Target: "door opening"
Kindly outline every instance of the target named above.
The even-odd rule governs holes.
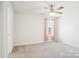
[[[54,18],[50,16],[51,17],[45,18],[45,24],[44,29],[45,29],[44,33],[45,31],[44,35],[45,39],[44,37],[44,41],[51,41],[55,40],[55,23]]]

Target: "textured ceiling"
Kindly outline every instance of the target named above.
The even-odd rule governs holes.
[[[61,5],[65,7],[70,6],[79,6],[79,2],[69,2],[65,1],[67,2],[63,1],[65,2],[59,1],[16,1],[11,3],[13,4],[16,14],[17,13],[25,13],[30,14],[31,13],[35,14],[42,13],[44,11],[44,7],[46,7],[51,4],[55,4],[57,6],[61,6]]]

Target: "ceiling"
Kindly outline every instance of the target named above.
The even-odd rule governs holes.
[[[67,1],[69,2],[65,1],[13,1],[12,3],[14,7],[16,13],[24,13],[31,14],[29,13],[34,14],[39,14],[43,12],[44,11],[44,7],[48,7],[48,5],[53,4],[54,4],[58,7],[59,6],[64,6],[64,8],[68,6],[79,6],[79,2],[71,2]]]

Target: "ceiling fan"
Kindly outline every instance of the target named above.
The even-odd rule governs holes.
[[[44,7],[44,9],[46,9],[48,13],[53,13],[60,14],[64,13],[59,11],[63,9],[65,8],[62,6],[61,6],[57,8],[56,9],[55,4],[50,4],[49,7]]]

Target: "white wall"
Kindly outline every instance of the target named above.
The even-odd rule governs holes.
[[[38,43],[43,42],[43,35],[44,37],[43,30],[43,21],[44,21],[42,17],[42,15],[41,17],[38,13],[37,15],[31,14],[24,14],[16,13],[15,20],[15,45],[22,45],[27,44]]]
[[[1,37],[0,42],[1,42],[0,45],[0,49],[3,49],[1,50],[0,51],[0,57],[5,57],[9,56],[8,55],[11,51],[13,47],[13,41],[14,37],[13,39],[14,33],[14,28],[13,30],[14,26],[13,27],[14,23],[14,19],[13,16],[14,18],[13,12],[14,14],[13,9],[13,8],[10,2],[1,2],[0,13],[1,11],[0,18],[1,16],[0,21],[1,21],[0,26],[1,30],[0,31],[1,32],[0,35],[1,33],[0,37],[1,35],[0,39]],[[2,55],[3,56],[1,56],[1,55]]]
[[[79,47],[79,5],[74,4],[72,5],[66,5],[64,11],[64,12],[61,18],[59,19],[58,20],[58,27],[59,31],[58,29],[59,34],[58,32],[59,38],[59,40],[67,44],[74,46]]]

